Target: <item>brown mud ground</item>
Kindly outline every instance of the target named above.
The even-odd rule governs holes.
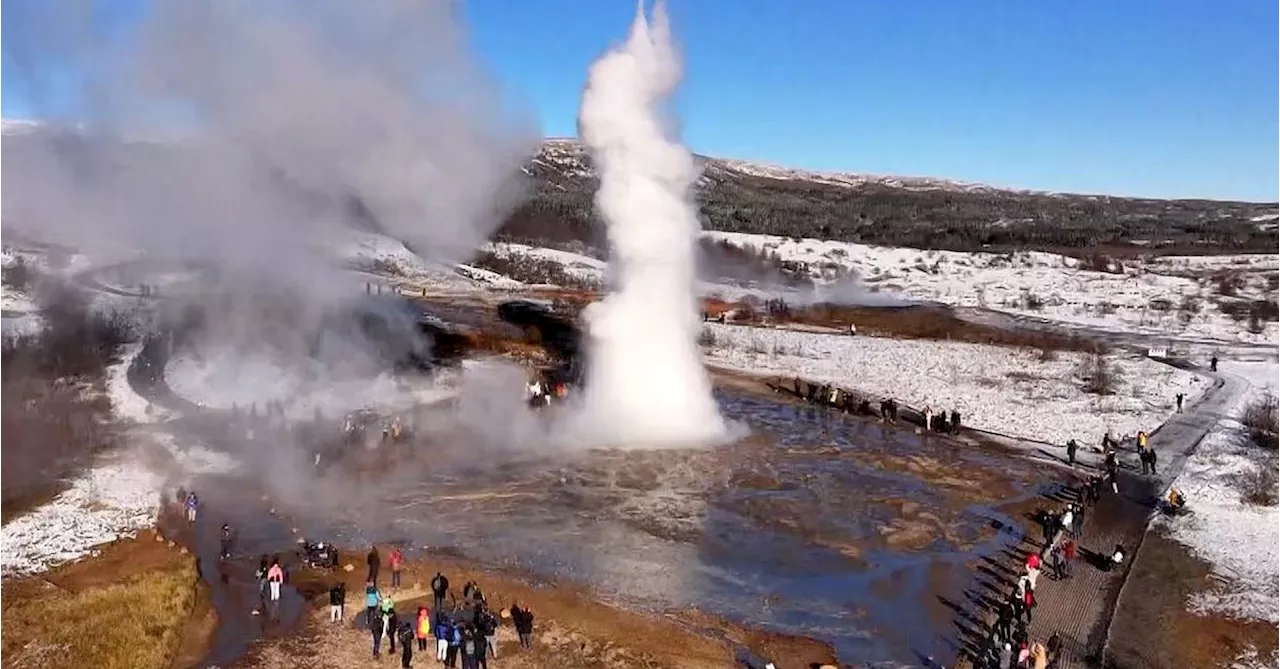
[[[448,576],[453,596],[467,580],[479,583],[492,607],[502,610],[517,602],[535,613],[534,648],[522,651],[510,624],[505,622],[498,635],[498,657],[489,666],[521,668],[550,667],[655,667],[720,668],[735,665],[735,648],[745,648],[760,656],[777,658],[780,669],[835,662],[831,649],[818,641],[751,630],[696,611],[679,611],[660,616],[623,610],[597,600],[590,591],[576,586],[553,584],[512,571],[486,568],[453,556],[433,555],[406,562],[401,589],[391,591],[401,612],[416,610],[418,605],[432,606],[428,583],[438,570]],[[356,568],[326,574],[307,570],[298,578],[330,585],[339,580],[347,584],[348,595],[344,621],[341,625],[329,623],[327,592],[314,596],[301,633],[292,637],[262,642],[238,666],[260,668],[381,666],[388,661],[372,657],[370,634],[352,623],[362,611],[365,570],[362,550],[349,550],[344,562]],[[385,565],[380,579],[384,586],[390,575]],[[434,642],[425,661],[434,663]],[[385,556],[391,547],[382,546],[379,551]],[[414,662],[424,663],[420,653]]]
[[[1195,593],[1213,588],[1210,565],[1191,555],[1185,547],[1164,535],[1160,529],[1152,529],[1144,540],[1139,558],[1132,567],[1110,631],[1105,666],[1117,669],[1180,669],[1189,667],[1212,669],[1232,666],[1240,657],[1256,652],[1262,666],[1276,654],[1278,641],[1277,626],[1268,622],[1235,620],[1222,615],[1198,615],[1186,610],[1188,598]]]

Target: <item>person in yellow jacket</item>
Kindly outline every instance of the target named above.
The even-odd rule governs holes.
[[[432,622],[427,607],[423,606],[419,606],[415,623],[415,634],[417,641],[418,650],[424,653],[427,649],[427,641],[431,633]]]
[[[1138,449],[1141,451],[1145,451],[1148,446],[1148,434],[1144,431],[1139,431],[1137,435],[1137,439]]]

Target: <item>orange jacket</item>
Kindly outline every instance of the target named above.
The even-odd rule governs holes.
[[[431,617],[425,610],[418,615],[416,622],[416,638],[423,639],[429,637],[431,632]]]

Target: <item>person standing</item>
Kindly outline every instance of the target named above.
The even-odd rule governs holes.
[[[196,520],[199,503],[198,497],[193,491],[188,493],[184,501],[184,509],[186,514],[186,518],[189,524],[194,524]]]
[[[1035,552],[1031,552],[1027,557],[1025,565],[1027,578],[1031,589],[1035,589],[1038,578],[1041,568],[1041,562],[1040,555]]]
[[[926,431],[932,431],[933,427],[933,412],[930,406],[926,405],[923,411],[924,425]]]
[[[401,572],[403,567],[404,557],[399,547],[393,547],[389,557],[389,563],[391,570],[391,584],[393,588],[397,588],[401,587]]]
[[[1184,393],[1178,393],[1176,396],[1176,413],[1183,413],[1184,397],[1185,397]]]
[[[337,582],[329,591],[330,607],[330,622],[341,622],[344,617],[345,595],[345,584],[341,582]]]
[[[376,586],[378,576],[380,568],[380,556],[375,545],[371,547],[366,559],[368,570],[367,581]]]
[[[260,556],[260,562],[258,567],[255,571],[255,577],[258,581],[260,598],[266,598],[268,593],[267,574],[270,566],[268,557],[265,553]]]
[[[372,648],[374,657],[380,657],[381,643],[384,631],[384,624],[377,606],[375,605],[368,608],[366,614],[370,632],[372,636]]]
[[[431,634],[431,619],[428,610],[425,606],[419,606],[417,615],[414,624],[414,630],[419,652],[426,652],[427,648],[427,639]]]
[[[433,592],[434,608],[438,613],[443,612],[445,601],[449,587],[449,581],[441,572],[437,572],[431,582],[431,587]]]
[[[271,566],[268,570],[267,578],[270,591],[270,602],[279,602],[281,587],[284,580],[284,571],[279,561],[278,557],[273,557]]]
[[[1217,372],[1218,366],[1218,358],[1215,353],[1210,360],[1210,372]]]
[[[452,668],[457,668],[458,655],[461,648],[463,639],[461,625],[455,622],[450,625],[449,636],[449,642],[446,657],[446,666]]]
[[[406,622],[398,631],[400,638],[402,650],[401,653],[401,665],[402,669],[409,669],[411,666],[414,644],[415,633],[413,627]]]
[[[1066,447],[1067,449],[1068,464],[1073,467],[1075,466],[1078,448],[1078,444],[1075,439],[1070,439],[1067,443]]]
[[[433,630],[436,641],[436,659],[443,663],[447,660],[449,644],[452,635],[449,622],[442,610],[437,609],[436,616],[436,621]]]
[[[961,416],[958,410],[952,409],[950,413],[950,426],[952,434],[958,434],[960,429]]]
[[[378,612],[378,607],[381,597],[376,585],[371,581],[366,584],[365,596],[366,614],[366,622],[372,629],[374,626],[374,622]],[[378,620],[380,632],[380,620]]]
[[[1076,558],[1077,554],[1076,542],[1073,538],[1069,538],[1063,542],[1062,550],[1063,560],[1063,569],[1065,577],[1070,578],[1072,569],[1071,567],[1072,563]]]
[[[520,641],[520,645],[524,648],[531,648],[531,642],[533,630],[534,618],[533,612],[527,608],[520,608],[513,603],[512,610],[512,619]]]

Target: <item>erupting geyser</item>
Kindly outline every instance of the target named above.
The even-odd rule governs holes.
[[[583,410],[592,440],[618,445],[653,446],[687,446],[721,439],[726,433],[696,341],[699,327],[695,289],[697,237],[701,229],[691,191],[698,174],[692,155],[673,137],[664,105],[681,78],[681,63],[672,43],[667,17],[661,1],[654,7],[652,24],[646,19],[642,0],[626,43],[601,56],[590,69],[579,117],[579,135],[590,151],[601,182],[595,201],[606,223],[616,284],[605,300],[590,307],[585,315],[590,337],[588,374]]]

